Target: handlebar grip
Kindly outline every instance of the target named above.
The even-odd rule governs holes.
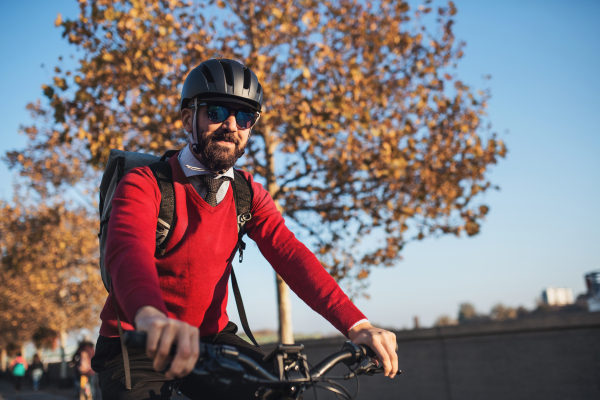
[[[360,344],[359,346],[367,356],[371,358],[376,357],[376,354],[369,346]]]
[[[124,342],[126,347],[138,349],[145,350],[146,348],[147,333],[139,331],[126,331],[124,334]]]
[[[129,348],[136,349],[145,350],[147,342],[147,333],[142,331],[126,331],[124,334],[124,340],[125,346]],[[170,350],[170,355],[175,356],[177,352],[177,344],[173,343]]]
[[[371,358],[375,357],[376,355],[375,353],[369,346],[365,345],[359,345],[363,350],[366,355]],[[397,353],[398,349],[398,345],[396,342],[395,346],[395,350]]]

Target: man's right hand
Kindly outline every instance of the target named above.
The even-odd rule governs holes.
[[[170,368],[165,374],[168,379],[172,379],[184,377],[190,373],[195,365],[199,355],[199,330],[196,328],[184,322],[169,318],[161,311],[151,306],[144,306],[137,313],[134,320],[136,329],[147,333],[147,339],[146,352],[149,358],[153,360],[153,368],[159,372],[164,370],[170,356],[170,351],[172,344],[177,343],[177,352],[171,363]]]

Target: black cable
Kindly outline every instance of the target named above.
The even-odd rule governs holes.
[[[313,389],[314,397],[315,395],[315,400],[319,400],[318,399],[316,388],[316,383],[313,384],[313,380],[312,376],[309,371],[308,374],[310,378],[310,382]],[[306,363],[310,369],[311,371],[313,368],[313,366],[308,362],[307,358],[305,359]]]
[[[326,390],[330,391],[334,393],[338,399],[344,398],[346,400],[350,400],[352,399],[339,390],[334,387],[325,386],[321,386],[315,385],[314,387],[324,390]],[[344,397],[339,397],[342,396]]]
[[[323,379],[326,381],[325,382],[329,383],[332,387],[333,388],[337,387],[339,389],[337,390],[342,390],[345,394],[345,398],[349,400],[352,400],[352,396],[351,396],[349,391],[342,385],[334,381],[332,381],[328,379]]]
[[[332,377],[330,376],[326,376],[327,380],[348,380],[352,378],[356,378],[356,391],[355,395],[350,398],[353,400],[357,398],[360,391],[360,381],[357,374],[356,375],[355,370],[351,369],[349,365],[348,368],[351,373],[347,375],[343,376],[336,376]]]
[[[353,399],[357,398],[360,390],[360,382],[357,374],[353,371],[352,371],[356,380],[357,387],[355,397],[354,395]],[[350,370],[350,367],[349,368]]]
[[[349,375],[341,376],[328,376],[325,378],[332,380],[348,380],[355,377],[357,375],[353,374],[347,374]]]
[[[320,379],[314,379],[309,373],[310,379],[310,383],[314,382],[316,383],[312,385],[314,394],[315,396],[315,400],[317,400],[317,394],[316,389],[317,387],[321,389],[328,390],[332,391],[336,396],[339,400],[339,395],[345,396],[343,397],[348,400],[353,400],[349,392],[341,385],[336,382],[333,382],[330,377],[320,377]],[[321,386],[317,386],[316,382],[326,382],[333,387]],[[307,361],[306,361],[310,369],[314,369],[314,367]],[[335,388],[336,386],[342,389],[345,393],[344,395],[340,390]],[[343,377],[338,377],[341,379],[346,379]],[[338,378],[337,376],[333,379]]]
[[[357,373],[348,366],[348,369],[352,373],[346,376],[330,377],[321,377],[321,379],[314,379],[310,375],[310,381],[312,385],[315,396],[315,400],[317,400],[317,395],[316,388],[332,391],[339,400],[341,396],[348,400],[354,400],[358,396],[360,389],[360,384]],[[338,383],[333,381],[333,379],[346,380],[351,379],[353,376],[356,380],[357,388],[354,396],[351,396],[348,390],[342,385]],[[332,386],[331,387],[323,386],[318,386],[315,382],[325,382]],[[309,368],[313,369],[314,367],[307,361]],[[341,388],[344,392],[343,394],[338,388],[337,390],[336,387]]]
[[[358,366],[356,366],[353,370],[348,364],[348,368],[351,373],[351,374],[348,375],[352,375],[355,377],[356,381],[357,389],[356,387],[356,392],[353,398],[351,399],[353,400],[357,398],[360,390],[360,382],[358,376],[358,374],[356,374],[356,368],[358,368]],[[352,377],[350,376],[348,379],[349,379]]]

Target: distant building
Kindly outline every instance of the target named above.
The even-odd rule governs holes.
[[[587,294],[588,310],[591,312],[595,312],[600,311],[600,271],[594,271],[585,275],[586,284],[587,288]]]
[[[554,306],[562,306],[570,304],[573,304],[573,296],[571,288],[551,287],[547,287],[542,293],[542,298],[543,302],[549,305]]]

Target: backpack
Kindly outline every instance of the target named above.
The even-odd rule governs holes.
[[[26,371],[25,367],[23,363],[16,363],[13,368],[12,371],[12,375],[17,377],[21,377],[25,376]]]
[[[98,236],[100,240],[100,268],[103,282],[107,291],[111,292],[111,278],[105,266],[105,256],[107,237],[107,226],[112,210],[112,199],[119,183],[125,174],[135,167],[148,166],[154,175],[161,193],[161,203],[157,223],[155,256],[161,256],[165,254],[167,244],[172,234],[176,223],[175,206],[175,198],[171,166],[166,160],[176,154],[177,150],[169,150],[161,157],[140,153],[111,149],[100,186],[99,212],[100,216],[100,230]],[[236,215],[238,230],[238,239],[239,261],[242,262],[245,244],[242,238],[245,233],[244,224],[251,219],[251,211],[253,192],[250,184],[240,172],[234,169],[234,179],[231,183],[236,209]],[[234,294],[241,322],[244,330],[255,346],[259,347],[249,328],[236,278],[232,267],[231,277]],[[118,326],[121,334],[121,325],[117,312]]]

